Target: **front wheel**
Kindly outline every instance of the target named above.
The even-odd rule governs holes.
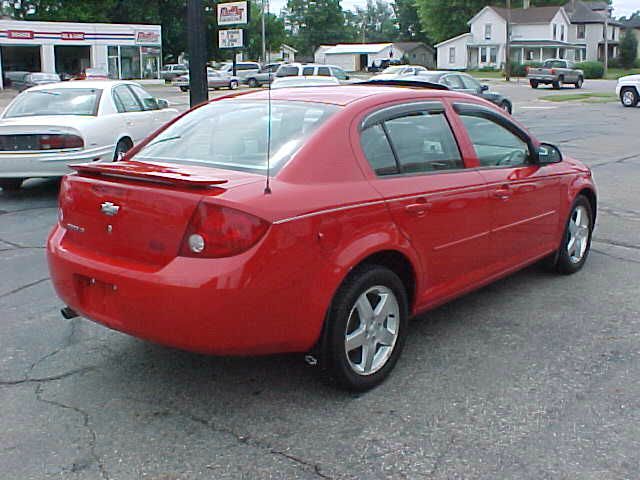
[[[189,87],[183,86],[181,86],[180,89],[182,92],[187,92],[189,91]]]
[[[19,190],[24,180],[20,178],[12,178],[8,179],[0,179],[0,188],[5,191],[15,191]]]
[[[637,92],[635,88],[629,87],[622,89],[620,95],[621,102],[623,106],[628,107],[634,107],[639,103],[640,99]]]
[[[579,77],[577,82],[575,84],[575,88],[577,89],[581,89],[583,85],[584,81],[582,77]]]
[[[510,114],[512,114],[512,104],[509,102],[505,100],[500,105],[501,108],[505,111]]]
[[[327,319],[327,332],[322,349],[322,356],[332,377],[344,388],[355,391],[365,391],[378,385],[384,380],[394,367],[401,353],[405,342],[408,320],[408,307],[407,294],[403,284],[397,275],[385,267],[370,265],[355,270],[339,289],[332,303]]]
[[[119,161],[121,156],[123,155],[132,147],[131,142],[125,139],[122,139],[117,143],[116,148],[114,154],[113,161]]]
[[[587,198],[581,195],[577,197],[573,205],[566,225],[562,243],[560,248],[556,255],[557,260],[555,266],[556,271],[563,274],[572,274],[580,270],[584,265],[589,254],[594,224],[593,217],[593,211],[590,203]]]
[[[250,78],[248,81],[248,86],[252,88],[256,88],[260,86],[260,85],[256,79],[254,78]]]
[[[229,85],[229,87],[231,90],[235,90],[239,88],[239,84],[238,81],[234,80],[232,80]]]
[[[563,87],[563,83],[562,80],[558,79],[560,80],[554,81],[552,83],[552,87],[557,90],[562,88]]]

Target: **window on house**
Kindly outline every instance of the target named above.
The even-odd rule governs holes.
[[[485,40],[491,40],[492,32],[492,24],[485,24],[485,29],[484,36]]]
[[[487,52],[488,48],[482,48],[481,46],[480,51],[480,62],[482,63],[486,63],[487,61]]]
[[[577,25],[577,39],[585,39],[585,25],[583,24],[579,25]]]
[[[449,50],[449,63],[453,64],[456,60],[456,51],[455,47],[450,47]]]
[[[553,39],[555,40],[557,37],[557,24],[553,24]]]
[[[560,40],[563,41],[565,40],[565,26],[563,25],[561,25],[560,34]]]

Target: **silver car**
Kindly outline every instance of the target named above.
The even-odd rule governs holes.
[[[214,70],[208,66],[207,71],[207,81],[209,89],[227,88],[234,90],[238,88],[240,84],[240,79],[236,76],[231,75],[225,72]],[[172,83],[172,85],[178,87],[181,91],[186,92],[189,90],[190,83],[190,79],[188,74],[176,78]]]

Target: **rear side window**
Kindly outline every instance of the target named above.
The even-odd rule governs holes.
[[[314,74],[314,71],[315,67],[304,67],[302,73],[303,76],[310,76]]]
[[[429,173],[429,172],[460,169],[465,168],[454,136],[444,113],[432,113],[425,111],[416,111],[372,126],[363,131],[361,135],[361,142],[363,150],[376,175]]]
[[[316,73],[320,76],[331,76],[331,72],[329,68],[327,67],[319,67],[318,69],[318,73]]]
[[[529,149],[527,143],[506,128],[488,119],[479,116],[465,115],[460,116],[466,128],[475,150],[481,166],[488,167],[505,167],[521,165],[525,163],[529,157]]]

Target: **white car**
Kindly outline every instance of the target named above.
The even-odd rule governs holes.
[[[377,80],[390,79],[396,79],[400,76],[404,77],[417,75],[428,72],[427,68],[422,66],[406,65],[397,65],[395,66],[389,66],[379,74],[378,74],[373,77]]]
[[[276,78],[282,78],[299,76],[302,77],[322,76],[327,77],[335,77],[340,81],[345,82],[351,78],[342,68],[333,65],[315,64],[289,63],[281,65],[276,72]]]
[[[25,179],[43,177],[60,177],[71,171],[68,164],[96,161],[113,161],[166,122],[177,116],[178,111],[168,107],[167,101],[155,98],[136,83],[124,81],[72,81],[33,87],[18,95],[8,106],[0,117],[0,187],[6,190],[19,188]]]
[[[327,86],[332,86],[341,85],[338,79],[334,77],[318,76],[293,76],[291,77],[287,77],[275,78],[271,85],[271,89],[277,89],[294,87]]]
[[[640,75],[636,74],[622,77],[618,79],[618,82],[616,88],[616,93],[625,107],[632,107],[640,103]]]

